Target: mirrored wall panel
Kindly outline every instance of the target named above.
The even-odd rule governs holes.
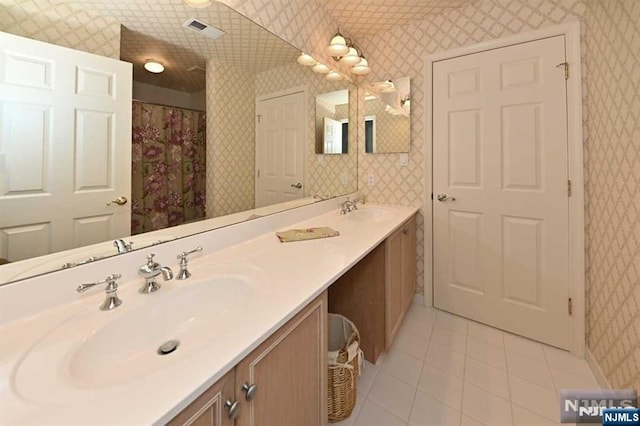
[[[410,87],[410,77],[382,81],[369,86],[365,95],[365,118],[364,127],[365,153],[398,153],[409,152],[411,143],[410,138],[410,116],[411,112]]]
[[[348,134],[349,124],[349,94],[348,90],[341,90],[333,92],[321,94],[316,97],[315,112],[315,120],[316,154],[347,154],[349,142]]]
[[[35,76],[38,69],[43,73],[39,86],[56,76],[69,75],[77,98],[98,99],[97,105],[81,104],[58,117],[48,104],[60,104],[58,98],[36,97],[38,108],[18,110],[19,104],[31,104],[32,88],[6,81],[0,82],[0,128],[5,129],[0,146],[3,156],[12,155],[16,161],[0,165],[2,180],[13,184],[0,190],[0,284],[56,270],[91,263],[107,257],[314,202],[314,196],[331,197],[357,191],[357,161],[354,129],[347,129],[343,156],[316,156],[316,95],[339,91],[356,94],[355,85],[348,81],[332,82],[295,62],[301,51],[218,1],[203,9],[194,9],[177,0],[170,9],[153,11],[154,26],[147,25],[149,12],[144,2],[70,3],[68,7],[102,16],[121,37],[114,56],[101,44],[56,40],[41,22],[46,11],[1,4],[0,12],[17,16],[24,25],[42,29],[29,37],[66,47],[77,47],[78,63],[63,71],[54,60],[26,61],[33,69],[20,72],[20,58],[37,56],[31,45],[11,44],[11,56],[0,53],[3,68],[15,68],[9,76]],[[108,68],[115,62],[89,53],[105,54],[133,65],[133,80],[115,85],[118,70]],[[75,201],[65,195],[54,205],[41,204],[60,186],[80,197]],[[342,107],[347,120],[358,116],[354,106]],[[115,123],[127,123],[124,133],[110,133]],[[46,133],[55,118],[55,131],[62,130],[61,136]],[[24,200],[34,194],[28,205],[5,203]],[[111,101],[124,97],[128,101],[124,107]],[[144,68],[150,58],[161,65],[148,65],[155,73]],[[0,27],[0,31],[11,33],[14,27]],[[128,87],[128,93],[108,92]],[[58,65],[56,74],[46,68]]]

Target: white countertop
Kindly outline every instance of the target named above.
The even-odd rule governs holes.
[[[167,422],[231,369],[263,341],[322,292],[418,210],[410,207],[386,208],[390,215],[386,220],[371,223],[355,221],[347,215],[339,215],[337,209],[279,229],[329,226],[341,232],[338,237],[281,244],[272,231],[216,251],[207,251],[201,256],[190,261],[190,269],[193,275],[189,280],[162,282],[163,287],[156,293],[149,295],[137,294],[140,280],[126,278],[117,292],[125,303],[113,311],[103,312],[97,310],[105,294],[100,290],[77,300],[19,320],[7,322],[0,327],[1,350],[0,355],[0,424],[158,424]],[[160,307],[179,299],[172,299],[187,286],[201,282],[205,278],[197,275],[212,265],[234,265],[247,270],[255,270],[260,283],[256,285],[252,301],[243,312],[234,314],[214,327],[213,336],[194,350],[189,350],[187,341],[174,353],[166,357],[166,365],[156,371],[99,388],[69,381],[67,372],[60,366],[70,358],[67,354],[82,343],[80,336],[95,334],[92,328],[111,321],[123,322],[123,335],[132,332],[125,321],[143,304],[156,303]],[[116,359],[114,364],[127,368],[127,359]],[[117,357],[122,348],[118,348],[102,357]],[[28,365],[29,373],[15,373],[25,370]],[[122,346],[134,343],[122,341]]]

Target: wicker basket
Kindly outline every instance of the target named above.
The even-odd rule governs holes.
[[[345,317],[337,314],[329,314],[329,336],[328,389],[327,403],[328,407],[328,419],[331,423],[343,420],[350,416],[356,402],[357,390],[357,379],[359,375],[362,361],[362,352],[359,347],[360,341],[360,335],[354,324]]]

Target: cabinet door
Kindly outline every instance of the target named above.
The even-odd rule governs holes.
[[[228,417],[230,416],[224,406],[227,400],[234,402],[234,370],[232,370],[221,379],[214,384],[167,424],[171,426],[193,425],[200,426],[234,426],[234,421]]]
[[[386,349],[389,349],[401,324],[403,316],[403,269],[403,238],[402,227],[388,237],[385,243],[386,260],[385,289],[385,335]]]
[[[319,426],[327,424],[326,386],[326,335],[327,301],[325,293],[309,305],[236,366],[236,392],[241,401],[240,412],[236,420],[236,426]],[[257,392],[250,401],[246,401],[246,394],[242,389],[244,384],[257,386]]]
[[[415,216],[406,222],[402,227],[403,237],[403,311],[407,311],[412,303],[416,288],[416,222]]]

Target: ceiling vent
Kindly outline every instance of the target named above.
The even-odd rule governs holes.
[[[226,33],[200,20],[193,18],[191,18],[183,24],[183,27],[188,28],[192,30],[208,37],[212,39],[215,39]]]

